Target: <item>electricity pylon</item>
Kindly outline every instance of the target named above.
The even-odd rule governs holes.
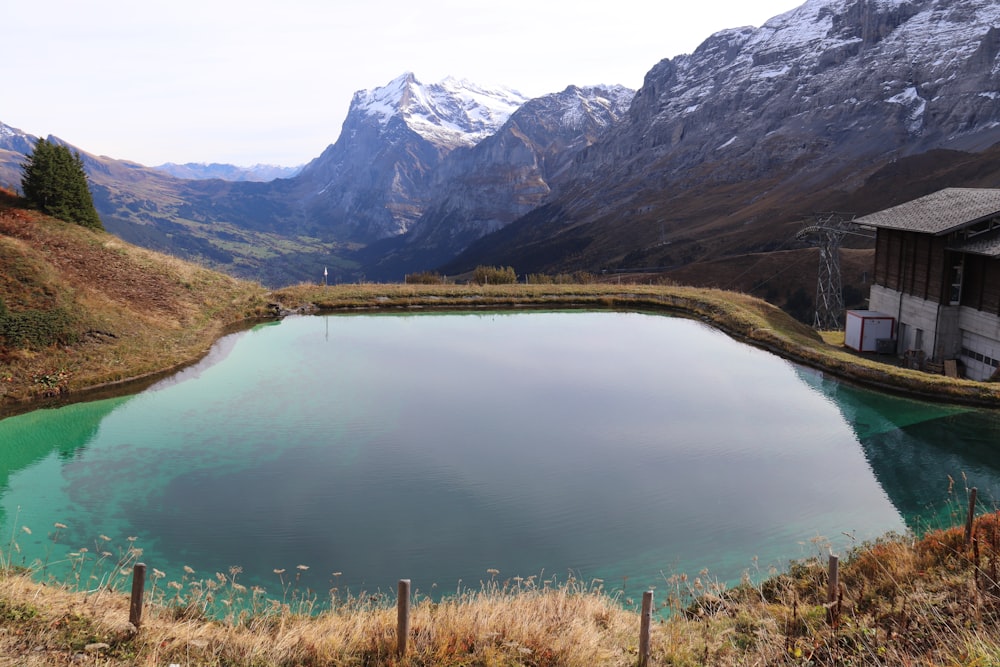
[[[838,330],[843,328],[844,308],[840,262],[840,249],[843,237],[847,234],[858,234],[859,227],[853,222],[854,216],[850,214],[836,213],[823,213],[815,216],[807,222],[805,227],[797,233],[796,238],[807,241],[819,247],[819,260],[814,327],[821,330]]]

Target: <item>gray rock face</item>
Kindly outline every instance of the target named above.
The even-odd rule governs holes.
[[[626,113],[634,92],[622,86],[582,87],[571,86],[561,92],[530,100],[520,107],[498,131],[473,147],[457,149],[444,158],[434,173],[423,214],[396,243],[380,246],[374,262],[368,268],[367,275],[384,279],[401,279],[407,271],[433,268],[455,256],[470,243],[505,226],[545,202],[552,194],[551,182],[570,169],[579,152],[594,143]]]
[[[728,249],[748,251],[751,244],[737,241],[753,225],[754,243],[762,244],[761,211],[753,202],[778,188],[791,195],[825,188],[852,191],[877,169],[897,159],[940,148],[980,152],[1000,140],[1000,4],[992,0],[811,0],[757,28],[737,28],[713,34],[691,54],[661,61],[649,71],[625,119],[596,144],[582,151],[573,167],[549,184],[557,194],[547,200],[548,211],[537,211],[506,229],[495,247],[515,261],[530,243],[533,255],[547,258],[537,269],[568,268],[570,256],[556,247],[562,242],[587,269],[628,264],[630,255],[649,265],[678,265],[724,249],[706,239],[708,219],[720,220],[710,232],[726,239]],[[475,253],[478,262],[498,261],[480,244]],[[575,240],[563,232],[571,221]],[[684,252],[677,249],[679,240],[688,243]],[[626,237],[635,239],[630,251]]]
[[[347,241],[365,243],[402,234],[421,216],[427,206],[435,172],[448,154],[457,149],[474,145],[497,130],[525,100],[517,92],[503,89],[487,90],[469,83],[449,79],[437,84],[424,86],[411,74],[405,74],[382,88],[356,93],[339,139],[304,169],[295,180],[295,187],[311,223],[325,234]]]
[[[29,135],[18,129],[0,123],[0,150],[8,151],[20,154],[29,154],[33,149],[36,138]]]
[[[862,161],[891,153],[910,154],[953,145],[984,148],[1000,137],[990,125],[1000,122],[999,6],[991,0],[810,0],[797,9],[770,20],[759,29],[744,28],[720,32],[706,40],[693,54],[661,62],[648,73],[625,126],[617,133],[599,163],[637,157],[645,165],[668,158],[667,171],[676,172],[701,164],[718,165],[711,170],[721,179],[734,180],[756,177],[786,167],[827,169],[837,159]]]
[[[21,165],[25,160],[25,156],[32,152],[37,138],[27,134],[16,128],[0,123],[0,186],[7,187],[19,192],[22,175]]]

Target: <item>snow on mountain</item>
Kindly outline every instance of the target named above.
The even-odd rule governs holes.
[[[19,134],[24,134],[17,130],[0,122],[0,138],[7,138],[15,136]]]
[[[627,109],[636,91],[621,85],[581,87],[572,86],[556,98],[562,99],[564,105],[560,118],[560,125],[566,130],[582,130],[587,123],[592,123],[596,119],[605,118],[609,126],[613,117],[615,123],[622,111]]]
[[[23,131],[0,122],[0,149],[26,154],[32,151],[37,138],[24,132]]]
[[[438,83],[425,85],[418,81],[412,73],[405,73],[385,86],[356,93],[351,108],[377,119],[384,128],[395,118],[400,118],[413,130],[432,143],[455,146],[472,146],[498,130],[515,110],[527,100],[523,95],[509,88],[488,89],[467,81],[449,77]]]
[[[991,0],[964,0],[958,3],[897,0],[808,0],[802,6],[768,20],[745,44],[744,53],[753,55],[756,64],[769,59],[770,54],[806,56],[811,51],[814,62],[834,49],[856,45],[869,47],[885,40],[885,50],[897,51],[916,62],[931,50],[937,57],[938,65],[963,60],[976,51],[983,33],[990,27],[1000,23],[1000,5]]]
[[[759,28],[737,28],[713,34],[691,54],[659,62],[649,73],[630,114],[633,124],[647,135],[649,144],[677,147],[681,141],[689,148],[676,164],[687,167],[707,155],[697,144],[747,155],[768,141],[772,146],[780,135],[787,140],[787,151],[779,160],[795,159],[794,146],[822,140],[843,149],[855,138],[860,149],[879,153],[900,148],[897,131],[910,138],[906,146],[910,152],[947,144],[982,129],[978,120],[1000,115],[1000,111],[982,94],[997,91],[1000,74],[1000,4],[992,0],[809,0],[797,8],[773,18]],[[987,136],[965,147],[982,148]],[[767,163],[757,159],[755,165],[766,168]]]
[[[22,173],[21,165],[24,161],[24,156],[32,152],[37,138],[13,127],[0,123],[0,186],[7,187],[14,190],[19,190]]]
[[[758,28],[742,27],[716,32],[691,53],[662,60],[648,72],[624,119],[579,156],[563,176],[547,181],[554,194],[545,204],[470,250],[467,259],[444,268],[457,272],[479,263],[519,263],[531,270],[562,269],[588,262],[591,269],[607,266],[683,266],[729,253],[757,252],[785,233],[779,225],[810,212],[805,200],[824,190],[840,198],[857,191],[881,168],[938,149],[976,153],[1000,142],[1000,6],[996,0],[806,0],[801,6],[774,17]]]

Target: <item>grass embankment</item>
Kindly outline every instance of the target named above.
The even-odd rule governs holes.
[[[712,289],[664,285],[621,285],[599,284],[575,285],[399,285],[363,284],[326,287],[303,285],[277,290],[270,297],[290,307],[313,306],[325,311],[348,311],[362,309],[467,308],[583,307],[670,312],[700,319],[735,338],[770,351],[790,360],[828,372],[840,378],[873,388],[929,399],[987,407],[1000,407],[1000,383],[984,383],[924,373],[856,353],[844,347],[842,334],[825,337],[763,300],[744,294]]]
[[[168,372],[201,357],[228,327],[266,313],[266,292],[259,285],[239,280],[167,256],[130,245],[109,234],[99,233],[18,208],[18,199],[0,191],[0,327],[18,340],[5,348],[0,343],[0,414],[41,398],[75,396],[86,390]]]
[[[159,603],[148,603],[138,632],[129,624],[128,591],[105,586],[84,595],[59,585],[41,585],[22,573],[0,575],[0,657],[0,664],[37,665],[89,664],[116,667],[128,665],[211,665],[236,667],[272,665],[535,666],[636,665],[640,620],[632,605],[602,591],[597,584],[540,582],[536,580],[501,581],[488,575],[478,588],[436,602],[421,597],[413,606],[408,654],[396,656],[396,612],[391,599],[376,596],[334,600],[333,609],[314,616],[297,613],[293,604],[263,604],[257,612],[213,621],[202,613],[210,592],[218,601],[253,596],[230,575],[218,574],[207,580],[160,584]],[[938,531],[917,539],[892,536],[861,548],[841,562],[839,600],[827,607],[827,564],[820,559],[793,564],[787,572],[728,590],[706,578],[673,577],[656,590],[659,606],[673,612],[656,617],[651,632],[650,665],[793,665],[992,665],[1000,663],[1000,586],[997,579],[1000,514],[978,518],[974,544],[966,547],[962,529]]]

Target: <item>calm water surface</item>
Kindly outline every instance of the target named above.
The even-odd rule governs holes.
[[[574,573],[633,593],[675,574],[707,570],[726,580],[819,553],[828,539],[839,550],[890,530],[941,524],[957,506],[948,484],[978,486],[985,510],[1000,496],[1000,420],[996,414],[910,401],[848,387],[733,340],[695,321],[634,313],[550,312],[430,315],[376,315],[291,318],[225,339],[209,361],[138,395],[30,413],[0,421],[0,528],[17,542],[21,559],[56,561],[72,548],[105,549],[135,537],[147,563],[178,579],[185,564],[204,577],[239,564],[245,580],[278,589],[275,568],[301,573],[304,586],[392,591],[398,578],[411,578],[418,590],[444,592],[480,581],[492,567],[504,577]],[[67,525],[53,542],[55,522]]]

